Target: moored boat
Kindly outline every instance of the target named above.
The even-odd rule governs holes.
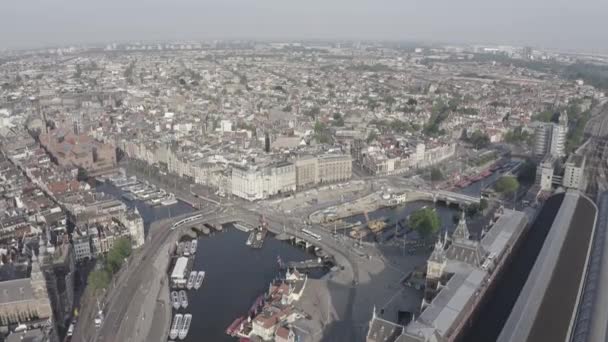
[[[179,299],[181,307],[185,309],[186,308],[188,307],[188,302],[187,295],[185,290],[181,290],[180,292],[179,290]]]
[[[178,203],[178,201],[173,194],[170,194],[161,201],[161,205],[165,206],[172,205]]]
[[[177,338],[181,327],[182,327],[183,315],[181,314],[176,314],[174,317],[169,336],[172,340],[173,339]]]
[[[228,327],[226,330],[226,334],[232,336],[236,336],[241,324],[245,321],[245,317],[239,317],[233,321]]]
[[[195,289],[199,289],[203,282],[205,277],[205,271],[199,271],[197,274],[194,286]]]
[[[190,248],[190,252],[193,256],[196,253],[198,242],[195,238],[194,240],[192,240]]]
[[[188,314],[184,315],[184,322],[181,329],[179,331],[178,335],[179,339],[183,340],[187,335],[189,330],[191,321],[192,320],[192,316],[191,314]]]
[[[188,290],[192,289],[195,283],[197,277],[197,273],[196,271],[192,271],[190,274],[187,282],[186,287]]]
[[[171,297],[172,305],[175,310],[179,309],[181,305],[177,291],[172,291],[171,293]]]
[[[238,222],[233,224],[235,228],[244,232],[249,232],[253,230],[254,228],[255,227],[251,227],[245,224],[239,223]]]
[[[190,255],[191,241],[186,241],[185,243],[184,241],[184,245],[183,254],[184,256],[188,256]]]

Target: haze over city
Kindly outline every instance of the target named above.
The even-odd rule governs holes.
[[[493,1],[333,0],[289,1],[27,0],[0,3],[0,342],[589,342],[608,341],[608,201],[608,61],[606,1]]]
[[[215,1],[179,0],[175,1],[145,0],[118,1],[38,0],[34,1],[4,1],[0,6],[0,48],[30,48],[81,43],[99,43],[133,40],[244,39],[369,39],[455,43],[468,43],[528,45],[539,47],[597,52],[607,52],[605,33],[608,29],[605,17],[608,13],[608,2],[599,0],[566,1],[539,0],[489,1],[480,0],[448,1],[444,0],[432,1],[399,0],[375,1],[366,0],[298,1],[264,0],[260,1],[237,0]]]

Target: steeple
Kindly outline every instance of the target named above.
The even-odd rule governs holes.
[[[444,245],[445,241],[441,241],[441,237],[440,236],[435,244],[434,250],[429,258],[428,262],[435,262],[440,264],[444,262],[445,260],[445,256]]]
[[[459,222],[452,236],[453,241],[457,242],[460,241],[467,241],[469,238],[470,234],[468,230],[466,223],[465,213],[466,212],[462,211],[461,217]]]

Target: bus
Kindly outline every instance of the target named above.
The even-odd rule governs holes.
[[[309,237],[313,238],[318,241],[322,240],[321,239],[321,236],[308,230],[304,228],[302,230],[303,234]]]

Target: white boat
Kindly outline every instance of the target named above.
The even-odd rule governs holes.
[[[198,290],[202,284],[204,280],[205,276],[205,271],[199,271],[197,274],[194,286],[194,288]]]
[[[188,307],[188,302],[187,295],[185,291],[186,290],[182,290],[180,291],[179,292],[179,299],[181,307],[184,308],[184,309]]]
[[[236,222],[238,223],[234,223],[234,226],[235,228],[244,232],[249,232],[254,229],[254,228],[244,224],[240,223]]]
[[[184,256],[188,256],[190,255],[190,251],[191,243],[190,241],[186,241],[184,244],[183,254]]]
[[[192,271],[190,274],[189,278],[187,282],[186,288],[189,290],[193,288],[195,281],[196,281],[197,273],[196,271]]]
[[[198,243],[196,239],[192,240],[190,248],[190,252],[193,256],[196,252]]]
[[[168,196],[162,201],[161,200],[161,205],[165,206],[172,205],[178,203],[178,201],[172,194]]]
[[[169,336],[172,340],[173,339],[177,338],[180,330],[183,326],[183,315],[181,314],[176,314],[174,317],[172,326],[171,327]]]
[[[181,305],[177,291],[172,291],[171,293],[171,297],[172,305],[175,310],[179,309]]]
[[[190,314],[186,314],[184,317],[184,322],[181,329],[179,331],[178,336],[180,340],[182,340],[187,336],[192,318],[192,315]]]
[[[246,245],[249,246],[251,245],[255,237],[255,231],[251,231],[246,242]]]
[[[136,176],[130,176],[132,177],[125,178],[125,179],[121,181],[116,183],[115,185],[120,188],[124,188],[125,187],[134,185],[138,183]]]

